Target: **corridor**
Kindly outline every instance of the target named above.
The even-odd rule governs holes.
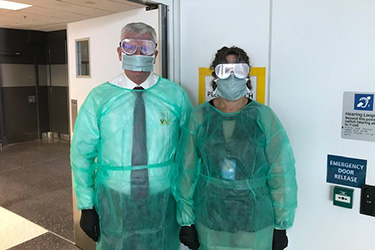
[[[69,142],[50,139],[45,139],[37,141],[15,144],[0,148],[0,249],[20,250],[29,249],[69,250],[80,249],[74,245],[71,174],[69,158]]]

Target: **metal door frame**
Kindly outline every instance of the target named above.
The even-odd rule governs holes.
[[[4,136],[4,130],[3,113],[3,104],[2,87],[2,81],[0,77],[0,148],[6,145],[6,138]],[[1,66],[0,68],[0,75],[1,73]]]

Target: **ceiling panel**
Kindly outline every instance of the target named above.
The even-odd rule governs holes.
[[[74,13],[63,11],[56,9],[50,9],[43,7],[36,7],[32,9],[29,9],[31,10],[26,9],[21,12],[26,15],[30,14],[31,15],[38,15],[42,17],[56,19],[63,19],[63,21],[66,21],[70,19],[75,20],[81,20],[83,15],[84,16],[90,17],[92,16],[80,13]]]
[[[0,9],[0,27],[32,30],[49,31],[64,29],[68,23],[99,17],[112,14],[145,7],[145,5],[143,5],[123,0],[14,0],[12,1],[34,5],[31,7],[16,11]]]
[[[46,25],[42,24],[44,25],[39,25],[37,30],[42,30],[46,32],[61,30],[67,29],[65,28],[68,26],[64,23],[60,23],[62,24],[54,24]],[[31,28],[29,29],[35,30],[37,29]]]
[[[125,11],[137,8],[136,6],[126,4],[126,2],[124,1],[120,3],[118,2],[103,0],[64,0],[68,3],[79,5],[79,6],[90,7],[111,12],[116,13],[120,11]]]

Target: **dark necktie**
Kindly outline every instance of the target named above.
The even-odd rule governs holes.
[[[146,128],[146,121],[144,101],[142,97],[143,91],[133,91],[136,95],[136,99],[134,105],[133,137],[132,154],[131,162],[132,166],[147,165],[147,151]],[[133,170],[131,172],[131,194],[134,199],[139,200],[148,196],[149,189],[148,170],[146,167],[145,169]],[[143,87],[137,87],[133,89],[143,90]]]

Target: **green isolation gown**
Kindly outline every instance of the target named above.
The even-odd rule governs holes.
[[[183,129],[180,148],[178,155],[178,173],[174,192],[177,202],[177,213],[179,225],[196,225],[201,246],[199,250],[231,250],[235,249],[250,250],[272,250],[273,229],[286,229],[292,226],[297,205],[297,186],[295,177],[294,156],[286,133],[279,120],[270,108],[255,101],[251,101],[240,111],[232,113],[223,113],[207,102],[195,108],[190,117],[190,121]]]
[[[176,205],[172,193],[172,182],[176,172],[175,156],[180,134],[180,129],[188,119],[192,107],[188,96],[180,86],[166,79],[160,77],[156,84],[145,90],[131,90],[114,85],[108,82],[101,85],[92,90],[81,107],[75,124],[71,152],[71,159],[74,188],[77,198],[77,209],[86,209],[94,207],[98,212],[100,223],[100,236],[97,245],[97,249],[110,250],[120,250],[124,249],[139,250],[157,249],[162,250],[178,250],[180,245],[178,237],[179,227],[176,220]],[[147,165],[141,166],[131,166],[133,130],[133,114],[136,97],[136,91],[141,91],[146,113]],[[142,200],[134,199],[131,194],[131,170],[148,169],[148,196]]]

